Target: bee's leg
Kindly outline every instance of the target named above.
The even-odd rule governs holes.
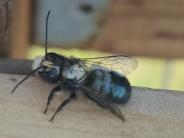
[[[54,121],[52,120],[54,119],[56,114],[61,110],[62,110],[65,105],[66,105],[74,99],[76,98],[76,94],[74,90],[70,95],[69,98],[65,99],[60,105],[57,109],[54,114],[51,118],[50,121]]]
[[[51,90],[51,92],[49,94],[47,102],[46,107],[43,113],[45,114],[46,112],[47,114],[48,108],[52,100],[55,93],[62,89],[62,87],[63,86],[59,85],[57,86]]]

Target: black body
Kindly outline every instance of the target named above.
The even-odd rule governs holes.
[[[53,64],[52,68],[49,69],[45,66],[44,65],[40,71],[39,69],[39,74],[43,79],[48,81],[51,82],[58,83],[57,91],[58,90],[62,89],[66,89],[70,90],[72,95],[78,90],[82,91],[88,97],[103,107],[109,110],[123,120],[125,119],[118,108],[114,103],[123,104],[127,102],[129,100],[131,92],[131,87],[129,82],[127,78],[120,74],[114,71],[111,71],[107,69],[103,68],[99,68],[95,69],[91,67],[92,66],[88,67],[79,59],[75,58],[67,58],[63,56],[61,56],[55,53],[48,53],[47,56],[47,61],[52,62]],[[82,81],[81,81],[74,79],[69,79],[65,78],[62,76],[62,72],[63,68],[78,65],[85,70],[86,75]],[[52,98],[48,98],[48,101],[46,109],[44,112],[46,113],[49,105]],[[59,67],[59,72],[56,71],[55,67]],[[55,88],[54,87],[54,92],[50,92],[53,97],[53,93],[56,92]]]
[[[127,78],[113,71],[99,70],[98,68],[97,70],[93,70],[89,72],[88,76],[87,81],[85,84],[85,86],[98,92],[100,92],[98,93],[106,96],[106,97],[116,103],[122,104],[126,103],[129,99],[131,92],[131,87],[129,82]]]
[[[76,98],[77,90],[83,92],[88,98],[92,100],[100,106],[105,109],[109,110],[115,115],[122,120],[126,120],[118,107],[117,107],[116,103],[120,104],[124,104],[129,100],[131,93],[131,86],[127,78],[123,74],[122,72],[129,72],[129,62],[133,63],[135,70],[137,61],[135,59],[128,56],[122,55],[109,56],[92,58],[84,58],[80,59],[71,57],[69,58],[63,56],[55,53],[47,53],[47,31],[48,19],[50,14],[50,10],[47,15],[46,22],[46,32],[45,51],[45,55],[39,62],[38,66],[29,74],[23,79],[13,88],[12,93],[15,91],[18,86],[33,74],[37,71],[41,78],[52,83],[56,83],[58,85],[52,89],[49,95],[44,113],[46,113],[55,93],[63,89],[69,90],[70,96],[62,102],[50,120],[52,121],[57,113],[66,105],[74,99]]]

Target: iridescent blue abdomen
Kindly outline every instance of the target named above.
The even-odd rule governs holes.
[[[101,70],[97,69],[99,70],[95,70],[91,71],[88,75],[88,78],[86,83],[87,87],[92,89],[98,92],[104,94],[102,95],[106,95],[106,97],[111,99],[113,102],[118,103],[126,103],[128,100],[130,96],[131,92],[131,87],[129,82],[127,78],[116,72],[112,71]]]

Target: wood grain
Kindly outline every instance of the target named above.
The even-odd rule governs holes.
[[[33,62],[32,60],[28,60],[24,59],[25,60],[17,59],[0,59],[0,73],[6,73],[13,74],[26,75],[30,73],[31,71],[32,73],[32,62]]]
[[[9,32],[8,28],[10,23],[9,20],[9,16],[11,15],[9,15],[11,11],[10,4],[11,2],[7,0],[0,0],[0,57],[4,57],[8,56],[9,52],[9,47],[10,49],[9,42],[10,38],[9,36]]]
[[[97,39],[94,45],[87,47],[93,47],[93,49],[106,51],[110,52],[130,54],[130,55],[145,56],[173,57],[184,57],[184,17],[183,19],[184,13],[184,8],[183,10],[184,2],[181,0],[160,0],[162,1],[156,0],[157,1],[149,0],[114,0],[111,4],[108,16],[107,14],[106,22],[104,26],[101,34]]]
[[[81,48],[98,50],[115,53],[122,53],[134,56],[143,56],[162,57],[173,58],[184,57],[184,16],[184,0],[111,0],[111,2],[107,16],[103,18],[104,20],[99,23],[102,27],[99,34],[95,36],[85,44],[79,44]],[[13,35],[11,43],[12,48],[11,57],[21,58],[25,57],[28,49],[30,37],[29,33],[31,29],[30,20],[32,18],[30,14],[31,8],[31,0],[23,1],[25,0],[19,0],[15,9],[15,17],[14,15],[15,22],[12,29]]]
[[[124,137],[129,138],[156,138],[171,138],[175,137],[179,138],[183,138],[184,133],[183,128],[184,130],[184,94],[172,91],[164,90],[156,90],[145,88],[133,88],[133,92],[129,103],[123,106],[119,106],[128,121],[123,123],[117,118],[109,112],[102,109],[92,102],[81,95],[79,95],[78,99],[69,105],[61,112],[57,115],[53,123],[49,122],[48,120],[56,109],[59,104],[64,97],[57,96],[49,109],[48,114],[44,115],[43,112],[49,91],[54,87],[53,84],[49,84],[36,77],[32,77],[19,87],[13,95],[9,93],[19,80],[21,80],[24,76],[0,74],[0,115],[0,137],[7,138],[52,138],[50,137],[59,138],[73,138],[71,137],[79,138],[83,137],[94,138],[120,138]]]
[[[31,20],[31,13],[30,15],[31,7],[31,1],[29,0],[17,0],[19,1],[14,1],[13,8],[13,12],[11,22],[12,20],[11,27],[11,50],[10,57],[15,58],[25,58],[27,54],[28,50],[28,47],[30,43],[30,34],[31,24],[30,26]]]

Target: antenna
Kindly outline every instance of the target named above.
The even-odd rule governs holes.
[[[45,57],[47,60],[47,56],[48,42],[48,22],[51,10],[49,10],[46,17],[46,23],[45,28],[46,26],[45,30],[46,28],[45,39],[45,53],[46,57]]]
[[[37,68],[30,73],[24,78],[15,86],[11,92],[13,95],[14,92],[20,84],[21,84],[33,74],[41,68],[43,67],[39,67]]]
[[[37,68],[30,73],[24,78],[15,86],[11,92],[13,95],[14,92],[20,84],[21,84],[36,72],[43,67],[41,67],[41,66]],[[47,49],[48,45],[47,41],[48,31],[48,22],[49,16],[51,11],[49,10],[46,17],[46,27],[45,25],[46,29],[45,42],[45,53],[46,57],[45,57],[47,60]]]

